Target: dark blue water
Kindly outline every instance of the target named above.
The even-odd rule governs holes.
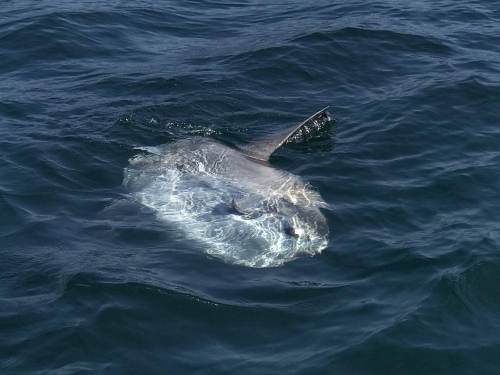
[[[499,374],[500,364],[500,1],[287,2],[286,6],[257,1],[122,2],[2,1],[0,10],[0,373],[10,374]],[[124,196],[123,171],[136,146],[153,146],[200,134],[235,145],[295,124],[328,105],[335,120],[306,142],[290,144],[273,155],[271,164],[309,180],[328,202],[329,246],[319,256],[299,258],[278,268],[255,269],[227,264],[168,231],[147,212],[102,219],[101,211]]]

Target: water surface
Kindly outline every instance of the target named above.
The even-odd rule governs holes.
[[[457,2],[447,1],[295,2],[279,5],[256,1],[136,2],[3,1],[0,12],[0,367],[5,374],[380,374],[498,374],[500,370],[500,236],[499,232],[500,140],[500,4],[496,1]],[[112,217],[100,215],[106,207],[124,197],[123,172],[136,147],[153,146],[195,136],[211,137],[227,144],[240,144],[298,123],[328,105],[335,120],[306,142],[297,142],[277,151],[270,163],[313,183],[328,204],[329,246],[318,256],[301,258],[277,268],[257,269],[231,265],[206,255],[202,246],[166,228],[147,210]]]

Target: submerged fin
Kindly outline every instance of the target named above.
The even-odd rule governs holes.
[[[212,211],[212,215],[218,216],[234,214],[232,215],[244,215],[244,213],[239,211],[236,206],[234,199],[229,203],[226,203],[222,202],[218,204],[214,207]]]
[[[260,214],[257,210],[245,210],[243,209],[236,203],[234,198],[233,198],[229,206],[236,212],[240,215],[244,216],[244,218],[249,219],[253,219],[258,217],[261,216],[261,212]]]
[[[235,215],[242,216],[246,219],[253,219],[259,217],[261,214],[257,211],[244,211],[238,206],[233,198],[230,203],[220,203],[215,206],[212,211],[212,215],[218,216],[221,215]]]
[[[234,198],[233,197],[230,203],[229,202],[229,207],[235,212],[241,215],[243,215],[246,213],[237,207],[237,206]]]
[[[256,140],[240,148],[240,150],[243,154],[252,158],[267,162],[270,156],[275,150],[281,146],[290,138],[302,129],[306,128],[310,128],[321,122],[328,121],[330,117],[326,107],[309,118],[300,124],[281,132],[262,139]]]

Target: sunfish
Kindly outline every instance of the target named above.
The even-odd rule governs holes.
[[[286,171],[275,168],[268,163],[270,155],[290,138],[299,132],[322,125],[331,118],[325,108],[298,125],[277,134],[251,142],[237,149],[226,146],[210,138],[195,137],[153,147],[139,147],[140,153],[129,160],[129,165],[125,168],[123,184],[130,194],[130,199],[154,211],[158,219],[165,222],[184,233],[185,237],[199,242],[206,253],[232,264],[254,267],[270,267],[279,266],[301,255],[313,255],[322,251],[328,244],[329,230],[327,221],[320,209],[328,207],[318,192],[306,181]]]

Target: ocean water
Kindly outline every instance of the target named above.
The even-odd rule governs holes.
[[[500,1],[289,1],[281,5],[260,1],[1,1],[0,12],[0,374],[500,374]],[[232,265],[207,255],[200,246],[171,231],[146,210],[103,218],[102,211],[128,194],[122,186],[124,168],[137,147],[154,146],[194,136],[209,137],[228,144],[240,144],[298,123],[328,105],[333,119],[308,140],[283,147],[270,158],[273,165],[310,181],[330,207],[324,211],[330,229],[329,246],[315,257],[302,257],[280,267],[259,269]]]

